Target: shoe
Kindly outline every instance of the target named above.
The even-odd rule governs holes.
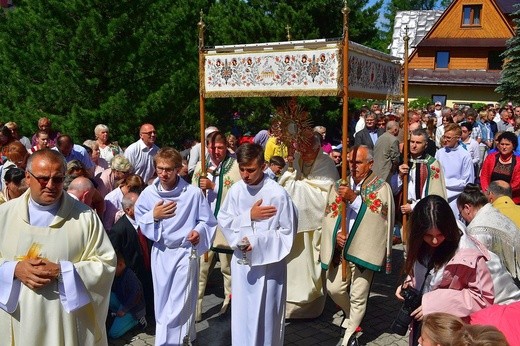
[[[229,315],[231,311],[231,295],[229,295],[229,297],[224,300],[222,306],[220,310],[219,315]]]
[[[360,346],[360,345],[356,336],[355,337],[355,334],[351,335],[349,339],[345,345],[348,346]]]

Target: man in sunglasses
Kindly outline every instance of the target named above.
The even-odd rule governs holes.
[[[115,254],[100,220],[92,209],[62,191],[66,167],[65,159],[58,151],[43,148],[30,156],[27,164],[26,177],[28,191],[15,200],[0,207],[0,332],[2,343],[13,345],[90,345],[107,344],[105,326],[111,286],[115,269]]]
[[[155,176],[155,169],[153,161],[156,154],[159,148],[155,143],[157,138],[157,133],[153,125],[148,123],[142,125],[139,132],[140,138],[139,140],[133,143],[126,149],[124,154],[134,168],[134,174],[141,176],[145,183],[148,184],[149,180]]]

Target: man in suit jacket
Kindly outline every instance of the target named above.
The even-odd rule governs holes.
[[[113,226],[109,234],[110,239],[114,248],[122,253],[127,266],[134,272],[142,284],[146,308],[146,318],[148,322],[154,324],[155,319],[154,314],[154,300],[152,279],[150,261],[151,246],[152,242],[145,237],[139,234],[138,226],[135,220],[134,211],[134,206],[139,194],[133,192],[129,192],[123,196],[122,203],[123,209],[125,213]]]
[[[394,121],[389,121],[386,126],[386,131],[378,140],[374,148],[374,159],[373,172],[388,183],[390,183],[390,179],[397,167],[400,155],[399,146],[399,141],[397,136],[399,132],[399,124]]]
[[[381,135],[385,132],[385,130],[376,126],[377,122],[376,115],[373,113],[368,113],[365,118],[365,128],[358,132],[355,136],[354,145],[358,146],[360,145],[364,145],[373,150],[376,142]]]

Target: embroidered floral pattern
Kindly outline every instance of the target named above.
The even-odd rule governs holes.
[[[233,183],[233,182],[229,176],[225,176],[227,177],[224,177],[224,181],[223,184],[224,188],[229,189]]]
[[[336,218],[339,214],[341,211],[341,203],[342,201],[340,196],[337,196],[333,202],[327,205],[326,210],[326,214],[330,216],[332,218]]]
[[[201,174],[201,170],[200,170],[196,172],[195,172],[193,176],[193,180],[198,182],[200,180]]]
[[[385,202],[384,204],[382,201],[379,197],[377,191],[372,191],[375,189],[371,187],[371,191],[367,191],[364,195],[364,201],[369,209],[373,212],[376,213],[380,213],[382,216],[386,217],[388,213],[388,204]],[[371,186],[375,186],[375,183],[374,185]]]
[[[432,178],[435,179],[439,179],[440,175],[440,168],[438,167],[434,167],[436,166],[432,165],[431,164],[430,169],[432,173]]]

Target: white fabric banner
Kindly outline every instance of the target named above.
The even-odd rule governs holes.
[[[338,47],[315,50],[308,50],[268,51],[241,53],[233,53],[206,55],[205,60],[205,91],[206,97],[256,96],[281,96],[312,95],[333,96],[337,95],[339,66],[338,59]]]
[[[211,51],[204,54],[204,68],[203,95],[208,98],[223,97],[290,96],[340,96],[342,88],[342,67],[341,42],[329,42],[315,48],[287,44],[282,47],[269,44],[234,46],[229,49]],[[399,96],[401,92],[400,65],[392,60],[393,57],[352,42],[349,48],[349,97],[363,97],[386,98]]]

